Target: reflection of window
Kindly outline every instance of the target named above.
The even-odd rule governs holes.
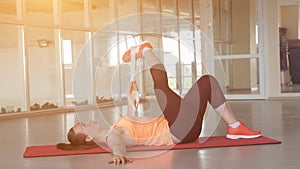
[[[67,64],[72,64],[73,59],[72,56],[72,45],[71,40],[63,40],[63,54],[64,62],[62,63]]]
[[[168,74],[168,83],[169,87],[173,90],[175,90],[179,87],[178,86],[176,78],[176,66],[172,65],[165,65],[165,68]]]
[[[193,81],[192,83],[192,65],[190,64],[183,64],[181,65],[182,73],[182,77],[183,89],[184,89],[188,90],[192,85]]]
[[[189,44],[182,42],[180,42],[180,63],[182,64],[179,64],[179,50],[178,41],[170,38],[164,38],[163,36],[163,47],[165,54],[164,64],[168,73],[168,75],[169,85],[172,90],[187,90],[192,86],[193,82],[193,75],[197,75],[201,76],[201,65],[198,66],[193,69],[192,63],[193,65],[195,62],[194,53],[193,44]],[[177,78],[182,78],[180,79]],[[179,84],[176,83],[181,83]]]
[[[190,32],[185,32],[185,41],[179,41],[175,39],[164,37],[162,37],[162,41],[163,55],[162,62],[164,63],[168,76],[168,83],[170,88],[176,92],[184,94],[192,85],[196,78],[201,76],[202,74],[201,58],[195,58],[195,48],[194,43],[188,43],[192,38],[188,36]],[[122,60],[115,56],[122,56],[130,47],[135,46],[141,42],[141,38],[138,36],[135,37],[127,35],[119,35],[119,40],[116,44],[117,39],[111,39],[110,44],[112,47],[108,54],[108,66],[118,66],[118,64],[122,64]],[[126,71],[132,71],[131,68],[132,68],[130,64],[127,64]],[[161,52],[159,48],[155,50]]]
[[[258,42],[259,31],[258,33],[259,29],[258,31],[259,27],[258,29],[258,24],[255,25],[256,33],[256,45],[258,45],[259,41]]]

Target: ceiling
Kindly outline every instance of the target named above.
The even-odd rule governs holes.
[[[300,4],[300,0],[279,0],[279,4],[282,6],[289,5],[295,5]]]
[[[53,13],[53,1],[55,0],[25,0],[25,7],[27,12],[38,12],[49,13]],[[84,0],[60,0],[62,12],[75,11],[84,9]],[[18,0],[0,0],[0,12],[4,14],[16,15],[17,1]],[[107,5],[109,2],[109,0],[102,0],[98,1],[94,1],[92,6],[93,8],[97,5]]]

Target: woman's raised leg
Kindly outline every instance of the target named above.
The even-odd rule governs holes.
[[[259,137],[262,133],[259,131],[255,131],[247,127],[241,122],[236,119],[233,114],[226,101],[225,97],[219,84],[213,76],[209,75],[205,75],[196,81],[184,97],[183,99],[168,87],[168,79],[166,71],[163,65],[153,52],[151,48],[146,48],[146,50],[139,52],[139,57],[143,58],[146,68],[150,68],[150,72],[153,79],[155,93],[161,109],[166,119],[168,120],[170,129],[173,135],[179,139],[183,143],[193,141],[198,138],[201,132],[203,117],[208,103],[210,103],[215,110],[228,125],[227,132],[227,137],[232,139],[239,138],[252,138]]]

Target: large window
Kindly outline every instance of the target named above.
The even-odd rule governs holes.
[[[55,30],[51,29],[40,28],[34,27],[26,27],[26,33],[27,35],[26,44],[28,60],[29,76],[29,82],[30,100],[31,110],[34,110],[46,108],[54,108],[63,106],[62,100],[61,96],[62,96],[60,69],[61,64],[60,57],[57,52],[58,48],[55,48],[57,41],[55,41]],[[46,44],[40,44],[44,42]]]
[[[202,61],[199,55],[196,54],[200,52],[193,46],[194,40],[186,41],[192,43],[190,44],[183,42],[178,43],[178,41],[173,39],[167,38],[162,38],[163,42],[163,46],[165,51],[164,60],[164,64],[169,74],[169,86],[175,91],[184,95],[191,87],[196,80],[203,75],[202,69]],[[184,37],[187,39],[193,39],[190,37],[182,35],[182,39]],[[194,32],[189,32],[192,33]]]
[[[112,21],[142,12],[159,12],[175,15],[199,26],[199,0],[190,0],[183,2],[176,0],[156,1],[128,0],[71,0],[67,1],[63,0],[6,0],[0,2],[0,60],[0,76],[2,80],[0,86],[0,99],[1,113],[20,111],[29,111],[60,108],[72,106],[77,102],[93,104],[104,98],[109,100],[113,95],[102,89],[111,85],[107,83],[118,66],[122,65],[115,77],[120,77],[125,73],[130,73],[130,66],[121,61],[121,56],[127,48],[145,40],[149,41],[158,49],[157,53],[164,63],[168,72],[170,86],[175,91],[183,95],[189,89],[196,78],[202,75],[201,61],[197,60],[201,49],[199,41],[194,41],[200,37],[200,32],[195,31],[194,27],[176,22],[161,25],[157,23],[158,31],[169,32],[174,38],[167,37],[160,34],[154,35],[150,33],[133,36],[132,32],[112,32],[105,37],[94,37],[98,30]],[[74,92],[74,75],[76,66],[84,62],[84,71],[80,73],[90,90],[84,91],[85,97],[77,101]],[[151,88],[152,84],[149,76],[141,74],[140,81],[144,96],[153,94]],[[137,23],[143,23],[135,30],[146,32],[153,29],[152,23],[142,18],[137,18]],[[86,60],[79,58],[83,49],[88,43],[90,56]],[[180,42],[178,37],[194,39],[192,43]],[[121,78],[116,85],[122,86],[123,82]],[[123,98],[128,93],[121,93],[119,97]],[[101,60],[104,52],[107,59]],[[103,51],[109,47],[110,51]],[[168,22],[166,19],[159,22]],[[139,25],[129,25],[134,27]],[[104,71],[100,69],[108,68]],[[200,51],[195,53],[193,50]]]
[[[0,106],[1,108],[0,113],[6,113],[26,110],[25,96],[26,90],[24,79],[25,79],[24,74],[24,59],[22,55],[23,44],[21,40],[23,36],[23,32],[22,31],[21,26],[18,26],[6,24],[0,24],[0,30],[1,34],[0,41],[0,78],[2,79],[0,85]]]
[[[63,75],[64,79],[63,80],[64,84],[63,86],[65,98],[65,102],[66,106],[73,106],[72,102],[76,100],[74,100],[73,85],[73,80],[75,68],[78,61],[78,56],[79,58],[80,53],[86,42],[86,32],[82,31],[70,30],[63,30],[61,33],[62,45],[62,49],[63,67],[62,72],[63,70]]]

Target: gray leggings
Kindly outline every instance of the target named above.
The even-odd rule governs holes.
[[[169,88],[167,74],[163,65],[161,64],[157,64],[150,68],[151,75],[154,82],[154,88],[158,103],[164,115],[167,120],[172,134],[183,143],[193,142],[198,138],[201,132],[202,128],[202,123],[204,114],[206,110],[207,104],[209,101],[213,108],[216,108],[223,104],[226,100],[222,91],[217,81],[213,76],[209,75],[205,75],[196,81],[187,93],[184,98],[182,98]]]

